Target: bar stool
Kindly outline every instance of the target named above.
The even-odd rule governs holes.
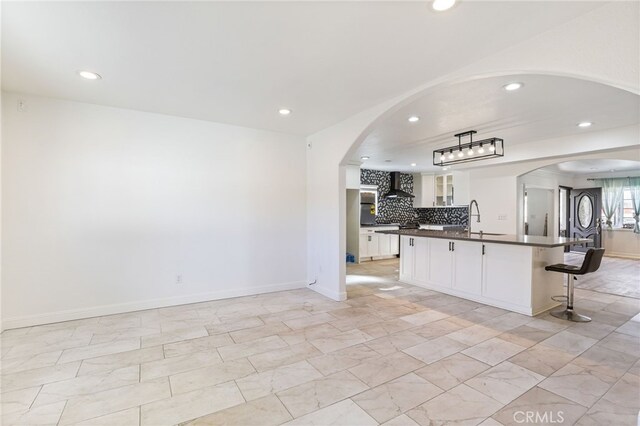
[[[583,275],[597,271],[599,269],[605,250],[601,248],[591,248],[586,252],[584,260],[581,266],[564,264],[557,264],[546,266],[544,270],[548,271],[559,272],[567,274],[567,286],[566,309],[551,312],[551,315],[557,318],[563,319],[575,322],[590,322],[591,318],[577,313],[573,311],[574,291],[574,283],[575,275]]]

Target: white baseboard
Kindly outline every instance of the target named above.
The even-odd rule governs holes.
[[[335,301],[343,301],[347,299],[346,291],[344,292],[337,292],[333,290],[317,285],[311,285],[307,287]]]
[[[294,281],[296,282],[283,283],[257,287],[233,289],[165,298],[98,306],[87,308],[53,312],[42,314],[23,316],[3,319],[0,325],[0,331],[17,328],[68,321],[73,320],[145,310],[187,304],[252,295],[303,288],[307,287],[305,281]]]
[[[640,254],[636,253],[615,252],[606,252],[605,250],[605,256],[608,257],[614,257],[630,259],[640,260]]]

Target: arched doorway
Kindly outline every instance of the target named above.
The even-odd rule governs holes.
[[[476,86],[481,87],[483,83],[490,81],[506,81],[535,78],[536,82],[547,81],[569,80],[577,86],[591,86],[609,93],[616,93],[637,102],[637,95],[608,85],[569,76],[562,76],[546,74],[521,74],[506,73],[472,77],[435,85],[427,88],[392,105],[385,111],[376,116],[358,136],[341,161],[341,175],[346,173],[345,169],[358,163],[358,159],[365,154],[362,147],[368,146],[368,141],[376,138],[383,139],[395,125],[400,123],[397,117],[406,117],[413,106],[425,106],[448,102],[441,95],[464,91],[464,87]],[[503,161],[493,162],[492,167],[505,169],[505,176],[513,176],[513,187],[508,190],[513,191],[514,205],[519,191],[516,181],[517,177],[527,171],[552,162],[558,162],[558,158],[568,159],[594,152],[597,147],[596,142],[591,142],[578,149],[571,150],[558,144],[554,147],[544,147],[544,152],[535,153],[524,145],[511,150],[512,156]],[[480,116],[471,125],[509,134],[513,140],[519,128],[523,127],[516,118],[509,122],[496,122]],[[432,148],[450,137],[444,127],[422,139],[425,150],[430,155]],[[601,148],[612,150],[628,148],[634,144],[627,137],[626,142],[619,140]],[[554,140],[568,135],[547,129],[547,133],[538,137],[544,140]],[[520,224],[514,217],[520,218],[521,208],[518,202],[517,211],[513,218],[512,234],[518,232]],[[404,172],[412,172],[406,154],[403,158],[404,166],[392,165]],[[397,149],[409,152],[415,140],[409,140],[408,148],[402,144],[398,144]],[[345,274],[341,273],[341,291],[345,290],[346,279]],[[473,171],[481,169],[473,165],[467,168]],[[571,103],[567,103],[563,108],[571,108]],[[535,84],[531,83],[526,87],[533,88]],[[461,126],[459,121],[451,126]],[[606,115],[607,111],[603,109],[601,114]],[[463,130],[458,127],[451,127],[457,130]],[[344,234],[340,239],[343,245]],[[386,147],[393,147],[390,142]]]
[[[607,153],[595,158],[572,160],[553,163],[522,174],[518,179],[520,212],[519,226],[524,233],[527,228],[531,229],[531,220],[540,222],[543,216],[549,216],[549,231],[556,235],[572,237],[578,236],[590,224],[598,223],[596,229],[589,231],[588,237],[593,239],[594,243],[587,245],[605,248],[605,257],[600,271],[577,280],[577,287],[604,293],[640,298],[640,284],[637,279],[640,274],[640,234],[634,233],[634,211],[629,178],[640,176],[640,161],[628,159],[628,153]],[[621,197],[603,196],[603,185],[606,180],[616,181],[620,184]],[[533,213],[526,206],[532,202],[526,198],[541,193],[552,193],[551,203],[542,204],[539,199]],[[577,246],[565,255],[567,263],[581,264],[585,248]],[[602,207],[604,197],[610,206]],[[608,221],[607,213],[612,214]]]

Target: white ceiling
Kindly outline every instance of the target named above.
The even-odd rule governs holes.
[[[454,134],[473,129],[478,131],[473,140],[495,137],[503,138],[507,157],[511,147],[521,144],[533,144],[542,140],[637,124],[640,120],[640,96],[605,85],[564,77],[533,75],[520,75],[516,77],[498,77],[476,80],[442,88],[431,93],[404,107],[376,127],[351,158],[352,163],[360,163],[361,156],[369,156],[363,167],[384,170],[415,171],[427,171],[440,170],[433,163],[432,150],[458,144]],[[514,81],[525,83],[521,89],[511,92],[504,91],[503,86]],[[590,128],[578,128],[576,124],[583,121],[594,122]],[[421,119],[416,123],[408,123],[407,118],[412,115],[418,115]],[[481,164],[473,162],[466,165],[476,167]],[[417,167],[411,167],[410,163],[417,163]]]
[[[621,172],[626,172],[634,174],[640,173],[640,162],[627,160],[603,159],[594,159],[590,160],[570,161],[544,167],[538,170],[575,175],[608,174],[618,174]]]
[[[235,124],[304,135],[320,130],[377,103],[490,54],[511,46],[604,4],[600,2],[475,2],[467,1],[444,13],[432,12],[428,2],[58,2],[25,2],[2,3],[2,88],[6,90]],[[84,68],[102,74],[103,80],[91,82],[80,79],[75,72]],[[489,105],[463,121],[466,125],[493,116]],[[441,130],[460,129],[460,120],[440,118]],[[280,117],[276,111],[283,106],[294,110],[290,117]]]

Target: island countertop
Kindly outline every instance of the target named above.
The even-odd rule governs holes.
[[[593,242],[589,239],[568,238],[561,237],[518,235],[509,234],[477,233],[471,233],[463,231],[440,231],[417,229],[400,229],[402,230],[375,231],[378,233],[406,236],[472,241],[505,244],[530,246],[545,247],[558,247]]]

